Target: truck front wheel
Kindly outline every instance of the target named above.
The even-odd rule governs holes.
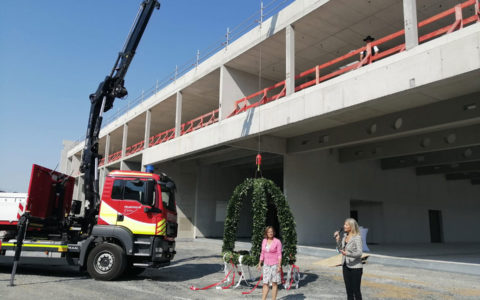
[[[91,277],[97,280],[102,280],[106,281],[113,280],[117,278],[122,275],[126,267],[127,261],[125,253],[123,249],[119,246],[115,244],[107,243],[102,243],[98,245],[89,253],[87,261],[87,270]]]

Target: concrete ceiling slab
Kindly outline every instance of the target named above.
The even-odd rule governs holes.
[[[220,71],[221,70],[217,69],[193,83],[182,91],[182,123],[189,121],[218,108],[219,104],[219,93]]]
[[[135,118],[130,120],[128,123],[127,145],[127,147],[142,141],[144,137],[145,129],[146,113],[142,113]]]
[[[150,136],[153,136],[164,131],[175,127],[175,122],[176,100],[176,96],[174,95],[162,101],[162,102],[157,105],[151,108],[151,119]]]
[[[109,154],[115,153],[116,152],[122,150],[123,130],[123,126],[121,126],[110,132],[110,149]]]

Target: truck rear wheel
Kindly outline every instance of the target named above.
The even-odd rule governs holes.
[[[107,243],[103,243],[98,245],[89,253],[87,261],[87,270],[91,277],[97,280],[101,280],[106,281],[113,280],[117,278],[122,275],[126,267],[127,259],[124,250],[119,246],[115,244]]]

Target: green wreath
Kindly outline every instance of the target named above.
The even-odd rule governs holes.
[[[280,226],[280,234],[282,238],[282,265],[293,264],[296,260],[296,252],[297,236],[295,228],[295,222],[287,202],[281,190],[270,180],[263,178],[247,178],[245,181],[236,187],[233,194],[230,199],[228,204],[224,230],[222,253],[226,261],[232,260],[235,265],[239,263],[239,256],[243,254],[242,265],[254,266],[257,265],[260,257],[264,231],[266,225],[267,205],[272,204],[276,206],[278,219]],[[250,198],[252,199],[253,221],[252,237],[251,242],[252,246],[250,252],[246,251],[234,252],[238,221],[243,202]]]

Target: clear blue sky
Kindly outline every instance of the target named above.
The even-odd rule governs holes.
[[[110,71],[118,53],[121,49],[138,10],[141,0],[91,0],[73,1],[3,0],[0,14],[0,190],[27,192],[32,163],[36,163],[53,169],[59,161],[63,140],[75,140],[85,134],[90,106],[88,95],[96,90],[97,86]],[[152,87],[157,79],[161,79],[174,70],[176,64],[181,65],[196,55],[196,51],[207,48],[224,37],[227,27],[233,28],[259,10],[260,0],[227,1],[223,0],[163,0],[161,9],[154,12],[126,77],[126,84],[130,99],[136,98],[142,91]],[[113,106],[122,106],[121,100],[117,100]]]

